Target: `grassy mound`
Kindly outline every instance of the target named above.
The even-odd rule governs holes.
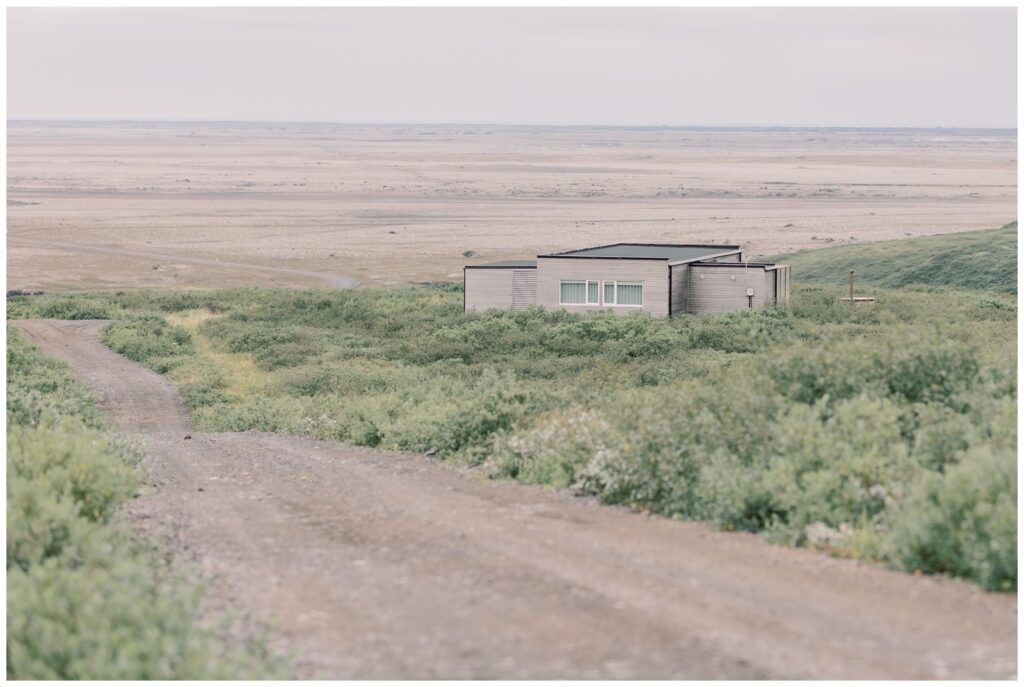
[[[849,269],[855,270],[858,284],[895,288],[913,285],[987,290],[1008,293],[1017,293],[1017,221],[998,229],[802,251],[772,259],[793,265],[795,282],[819,282],[840,286],[848,282]]]

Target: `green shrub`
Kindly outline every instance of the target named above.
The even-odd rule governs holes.
[[[727,370],[715,384],[689,382],[626,395],[615,394],[599,414],[585,408],[543,417],[524,430],[497,435],[487,461],[491,474],[569,487],[607,502],[631,505],[674,516],[709,521],[725,528],[759,532],[779,543],[819,547],[837,554],[886,559],[901,567],[910,559],[907,545],[893,553],[884,549],[894,523],[908,515],[897,507],[921,480],[939,478],[948,465],[957,465],[968,446],[1015,446],[1013,419],[1016,398],[983,381],[986,376],[973,350],[942,341],[913,339],[912,347],[900,335],[866,345],[858,341],[793,351],[771,358],[755,357]],[[956,575],[981,580],[989,574],[976,565],[951,571]],[[985,511],[976,519],[994,525],[1002,515]],[[945,374],[936,374],[930,366],[941,360]],[[1016,550],[999,549],[1015,561]]]
[[[865,393],[897,397],[908,403],[936,402],[953,405],[959,403],[960,395],[970,389],[978,380],[980,365],[977,353],[970,348],[947,340],[917,336],[891,335],[885,338],[838,345],[834,344],[788,351],[766,366],[769,375],[782,394],[793,401],[809,404],[826,397],[834,402]]]
[[[543,402],[537,391],[517,384],[513,375],[486,371],[478,383],[471,387],[468,394],[452,409],[439,419],[432,440],[433,447],[445,456],[485,447],[494,435],[510,430],[534,413]],[[475,451],[471,459],[475,462],[482,458],[481,453]]]
[[[285,675],[282,661],[266,654],[260,643],[238,647],[225,633],[202,623],[199,589],[168,571],[155,553],[144,547],[112,515],[135,491],[141,477],[138,451],[124,439],[106,430],[89,393],[73,378],[67,366],[44,356],[14,328],[8,327],[7,537],[7,675],[8,679],[162,679],[261,678]]]
[[[169,372],[190,357],[195,355],[195,346],[188,331],[182,327],[170,324],[160,315],[140,315],[127,319],[113,322],[102,330],[101,339],[108,347],[132,360],[139,362],[161,373]]]
[[[906,500],[892,513],[889,557],[902,568],[932,573],[944,573],[973,580],[988,590],[1017,590],[1017,478],[1016,451],[995,450],[982,446],[970,449],[961,461],[942,473],[931,472],[924,475]]]
[[[82,320],[103,319],[110,319],[109,310],[102,305],[94,302],[70,300],[56,300],[45,306],[39,312],[39,316],[46,319]]]
[[[65,421],[55,426],[37,427],[10,427],[7,433],[7,496],[8,514],[23,507],[33,509],[38,507],[42,495],[75,504],[78,516],[95,521],[107,521],[116,507],[131,497],[140,478],[137,450],[120,438],[107,432],[85,429],[76,421]],[[12,559],[9,547],[6,558],[9,566]],[[12,538],[8,535],[8,547]]]
[[[279,679],[287,676],[279,660],[267,655],[258,644],[233,647],[220,640],[215,630],[198,626],[196,620],[202,612],[200,591],[185,584],[162,565],[154,554],[141,549],[121,531],[95,529],[76,533],[73,550],[48,558],[26,570],[8,568],[7,679],[58,680],[140,680]]]
[[[492,476],[517,479],[527,483],[552,485],[560,488],[577,487],[581,468],[599,459],[614,443],[609,423],[597,412],[575,410],[569,413],[556,412],[536,422],[530,429],[516,433],[500,433],[495,436],[495,442],[486,466]]]
[[[95,407],[93,395],[76,381],[70,369],[65,363],[42,355],[39,350],[28,342],[15,325],[8,324],[7,333],[7,427],[21,426],[33,427],[62,418],[74,417],[90,428],[98,428],[104,426],[102,417]]]
[[[724,528],[757,531],[770,540],[904,566],[912,548],[892,545],[894,533],[911,512],[903,507],[920,484],[945,478],[973,451],[1016,451],[1016,297],[997,284],[990,291],[959,291],[941,283],[952,275],[938,269],[927,272],[933,283],[893,290],[870,286],[877,302],[865,308],[842,303],[843,279],[811,283],[798,260],[790,308],[663,319],[648,316],[580,315],[536,309],[465,314],[458,288],[414,287],[307,292],[242,289],[195,295],[143,291],[77,298],[101,303],[119,317],[203,307],[222,315],[202,321],[192,333],[203,346],[179,353],[154,347],[144,364],[171,370],[200,429],[277,431],[415,451],[435,449],[443,456],[485,465],[490,474],[561,487],[676,517],[704,520]],[[265,384],[236,378],[203,355],[206,350],[255,362]],[[995,272],[974,246],[967,251],[980,275]],[[974,563],[950,573],[978,580],[990,574]],[[29,312],[41,299],[25,299],[18,311]],[[995,522],[999,514],[985,511],[976,519]],[[228,393],[240,387],[259,388],[256,394]],[[23,404],[35,413],[39,404],[30,396]],[[885,276],[864,272],[865,285]],[[1015,232],[1003,231],[999,240],[1016,241]],[[831,250],[814,252],[823,261]]]
[[[285,398],[269,398],[261,396],[252,396],[239,402],[217,403],[196,408],[193,413],[193,420],[200,431],[247,431],[280,432],[301,434],[305,425],[304,418],[310,414],[306,412],[306,404],[297,399]]]

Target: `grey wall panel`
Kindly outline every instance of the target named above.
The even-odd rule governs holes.
[[[522,309],[537,304],[537,269],[512,270],[512,309]]]
[[[465,276],[465,306],[467,311],[497,308],[505,309],[513,307],[513,272],[518,270],[493,268],[468,268],[464,270]]]
[[[761,308],[773,305],[775,297],[774,273],[760,268],[717,267],[712,265],[695,266],[690,267],[689,289],[689,312],[695,313],[710,312],[720,312],[747,309],[748,303],[746,292],[749,287],[754,289],[753,308]]]
[[[657,316],[668,316],[668,296],[669,274],[667,260],[647,260],[539,257],[537,271],[537,304],[550,309],[563,308],[569,312],[584,313],[605,309],[618,313],[635,312],[639,308],[633,307],[594,305],[560,305],[560,281],[565,280],[607,280],[641,282],[643,286],[643,310]]]

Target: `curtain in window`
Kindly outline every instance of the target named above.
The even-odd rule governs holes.
[[[642,305],[642,284],[620,284],[617,285],[617,301],[619,305]]]
[[[566,282],[561,282],[560,302],[564,304],[585,304],[586,286],[584,282]]]
[[[592,304],[599,304],[599,283],[596,281],[589,281],[587,284],[587,303]]]
[[[615,282],[604,282],[604,300],[605,304],[615,304]]]

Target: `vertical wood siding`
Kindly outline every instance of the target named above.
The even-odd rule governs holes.
[[[592,312],[604,309],[623,314],[638,311],[636,307],[593,305],[560,305],[560,281],[565,280],[608,280],[638,282],[643,283],[643,310],[657,316],[668,316],[669,278],[667,260],[648,260],[539,257],[537,271],[537,304],[550,309],[563,308],[569,312],[582,313]],[[603,300],[603,287],[600,294]]]
[[[694,266],[689,269],[689,312],[695,313],[712,312],[720,312],[747,309],[748,301],[746,294],[747,288],[754,288],[753,308],[762,308],[775,304],[775,283],[774,272],[759,267],[746,269],[731,267],[716,267],[712,265]]]
[[[518,270],[499,268],[468,268],[464,270],[465,306],[466,311],[479,310],[485,310],[494,308],[507,309],[513,307],[513,272]]]

